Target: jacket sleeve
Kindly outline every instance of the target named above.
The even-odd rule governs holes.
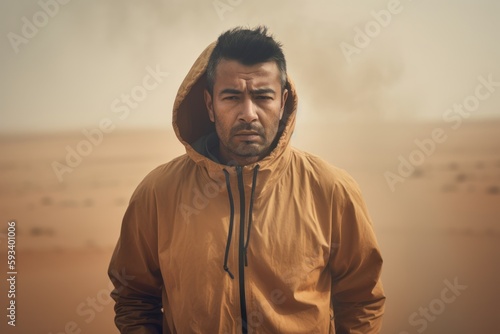
[[[330,261],[330,267],[332,274],[332,303],[336,334],[371,334],[380,333],[384,310],[385,298],[380,278],[382,265],[382,258],[365,204],[357,185],[352,179],[348,178],[347,184],[338,192],[342,193],[341,198],[334,197],[333,211],[332,250]]]
[[[109,266],[108,274],[115,287],[110,296],[115,300],[115,323],[120,333],[133,334],[161,334],[163,318],[162,309],[162,280],[159,267],[157,237],[157,227],[156,204],[154,190],[144,185],[144,180],[134,193],[132,197],[122,222],[121,233]]]

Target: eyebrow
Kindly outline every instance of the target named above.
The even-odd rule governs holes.
[[[269,88],[264,88],[260,89],[252,90],[251,93],[252,95],[271,94],[275,94],[275,92],[273,89]],[[233,94],[237,95],[242,94],[242,91],[238,90],[239,89],[225,88],[227,89],[223,89],[219,94],[219,95],[228,94]]]
[[[242,91],[235,89],[227,88],[220,91],[219,95],[228,94],[233,94],[237,95],[238,94],[242,94]]]
[[[251,94],[255,95],[268,94],[275,94],[275,91],[273,89],[269,88],[261,88],[263,89],[258,89],[251,91]]]

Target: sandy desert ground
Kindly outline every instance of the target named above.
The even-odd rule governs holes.
[[[348,170],[360,183],[372,216],[385,261],[383,277],[388,300],[383,333],[392,334],[444,334],[500,333],[499,313],[500,271],[498,260],[500,251],[500,122],[464,123],[458,130],[444,129],[447,139],[442,143],[436,143],[434,149],[409,176],[396,183],[392,192],[384,176],[387,171],[397,173],[399,158],[417,157],[415,140],[425,141],[440,124],[354,124],[330,126],[308,123],[298,124],[293,145],[319,155],[334,164]],[[0,261],[2,270],[6,276],[7,222],[14,219],[17,224],[17,271],[16,294],[17,310],[16,327],[7,326],[5,314],[0,324],[0,333],[56,334],[65,333],[117,333],[113,323],[113,304],[109,297],[110,285],[105,272],[113,247],[118,237],[121,219],[132,191],[150,169],[184,152],[183,148],[170,131],[148,130],[106,134],[101,144],[94,147],[71,172],[65,173],[60,183],[52,168],[53,161],[65,161],[66,147],[75,148],[84,137],[79,133],[0,137]],[[0,285],[0,308],[6,314],[7,300],[7,286],[4,280]],[[441,291],[455,285],[454,293],[443,296]]]

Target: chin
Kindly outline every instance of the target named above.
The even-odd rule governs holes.
[[[236,153],[238,156],[247,158],[254,157],[258,157],[260,156],[262,152],[250,152],[247,151],[243,152],[236,152]]]
[[[250,149],[236,150],[235,149],[234,153],[242,157],[256,157],[261,156],[264,151],[262,148],[254,148],[256,149],[248,148]]]

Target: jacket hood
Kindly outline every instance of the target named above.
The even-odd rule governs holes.
[[[186,148],[186,152],[194,162],[207,168],[209,172],[214,169],[221,170],[221,165],[209,159],[198,152],[192,146],[196,140],[215,131],[215,125],[209,120],[208,112],[204,100],[204,91],[207,86],[206,79],[206,70],[209,58],[217,42],[213,42],[204,50],[195,62],[180,86],[174,103],[173,112],[173,127],[177,137]],[[287,77],[286,87],[289,91],[285,106],[283,117],[280,123],[280,128],[277,135],[279,138],[275,147],[268,156],[256,163],[263,167],[282,155],[289,145],[294,128],[297,106],[297,97],[295,87],[290,77]],[[254,167],[250,164],[249,168]]]

